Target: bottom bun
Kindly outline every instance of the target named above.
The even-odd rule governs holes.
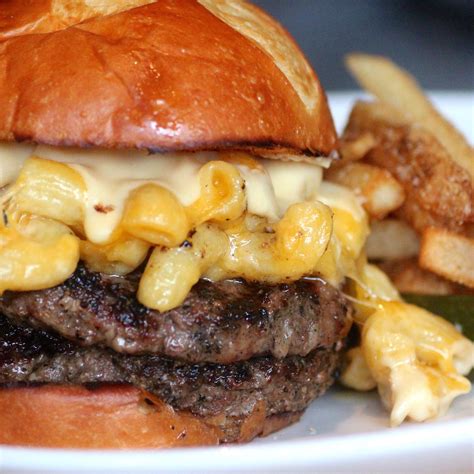
[[[176,411],[169,405],[144,391],[128,385],[108,385],[91,388],[80,386],[52,385],[5,388],[0,389],[0,444],[42,447],[99,449],[154,448],[217,445],[225,438],[219,426],[222,420],[215,418],[199,418],[188,413]],[[302,413],[290,413],[267,417],[265,402],[259,402],[241,425],[238,442],[246,442],[259,435],[265,436],[298,420]]]

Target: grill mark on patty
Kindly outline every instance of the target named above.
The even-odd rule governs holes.
[[[116,351],[132,354],[153,353],[192,362],[230,363],[268,354],[281,359],[289,355],[306,355],[316,348],[330,348],[348,333],[351,321],[351,308],[340,291],[320,279],[303,279],[290,284],[270,285],[233,280],[214,282],[199,280],[180,307],[163,313],[146,308],[135,297],[141,273],[137,271],[125,277],[114,277],[90,271],[81,263],[70,279],[55,288],[30,292],[6,292],[0,300],[0,311],[15,321],[23,321],[31,325],[50,328],[68,339],[78,341],[85,346],[97,345],[110,347]]]

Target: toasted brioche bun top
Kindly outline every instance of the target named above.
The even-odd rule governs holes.
[[[232,149],[249,151],[256,154],[291,154],[312,156],[327,155],[335,148],[336,135],[325,95],[317,78],[293,40],[283,28],[259,9],[241,0],[51,0],[3,0],[0,12],[0,141],[28,141],[59,146],[122,148],[144,148],[153,151],[208,150]]]

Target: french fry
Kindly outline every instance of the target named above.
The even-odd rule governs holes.
[[[353,140],[357,137],[369,133],[377,140],[373,133],[372,128],[376,128],[377,124],[384,123],[389,124],[393,127],[398,127],[409,126],[411,123],[400,111],[389,104],[384,103],[380,101],[366,101],[358,100],[354,105],[349,118],[348,123],[344,132],[343,139],[347,136]]]
[[[352,139],[352,138],[346,136],[340,143],[340,153],[342,157],[342,161],[336,161],[333,166],[343,165],[349,162],[360,160],[376,145],[375,137],[369,132],[365,132],[358,135]]]
[[[366,244],[366,249],[367,257],[371,260],[393,260],[404,259],[417,256],[419,249],[419,239],[417,234],[409,225],[402,221],[394,219],[387,219],[382,221],[373,221],[371,225],[371,231]]]
[[[387,261],[377,264],[387,275],[400,293],[422,294],[429,295],[473,294],[474,290],[468,288],[453,282],[427,270],[422,269],[418,264],[418,257],[405,259]]]
[[[381,219],[401,206],[405,198],[405,194],[402,187],[387,170],[363,163],[354,162],[349,163],[345,166],[329,170],[326,175],[327,179],[352,189],[356,194],[362,198],[363,205],[369,215],[377,219]]]
[[[408,192],[409,198],[405,200],[405,204],[394,212],[394,216],[412,226],[420,235],[426,228],[431,227],[445,228],[450,231],[464,235],[465,226],[463,221],[457,221],[456,219],[452,219],[451,215],[445,215],[429,211],[423,207],[424,203],[417,200]]]
[[[421,267],[458,283],[474,288],[474,240],[443,229],[431,227],[424,231],[421,242],[421,248],[419,258],[419,263]]]
[[[365,161],[388,170],[404,188],[406,195],[405,203],[397,212],[397,216],[410,223],[418,232],[422,232],[427,226],[445,227],[456,232],[463,232],[463,228],[474,220],[473,199],[474,195],[473,184],[468,172],[454,162],[449,154],[432,134],[418,127],[407,124],[397,113],[392,114],[393,107],[379,102],[372,103],[358,102],[352,110],[345,133],[350,136],[369,132],[377,139],[377,145],[367,153]]]
[[[461,166],[470,174],[471,180],[474,180],[474,150],[458,130],[435,109],[412,76],[385,57],[362,54],[351,54],[346,57],[346,64],[348,68],[361,85],[380,100],[398,110],[411,122],[418,125],[435,136],[440,143],[444,146],[455,162]]]

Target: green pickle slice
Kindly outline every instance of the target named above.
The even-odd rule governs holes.
[[[444,318],[457,326],[467,338],[474,341],[474,296],[468,295],[431,295],[409,294],[403,294],[402,297],[407,302],[421,307]]]

